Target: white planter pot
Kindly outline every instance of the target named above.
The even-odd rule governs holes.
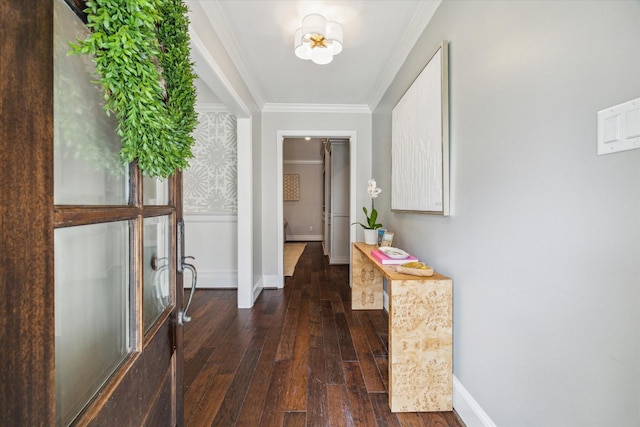
[[[377,230],[373,229],[364,229],[364,242],[367,244],[377,244],[377,237],[378,233]]]

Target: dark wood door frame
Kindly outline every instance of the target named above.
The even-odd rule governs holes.
[[[53,425],[55,421],[54,340],[54,303],[53,209],[53,3],[49,0],[5,0],[0,3],[0,153],[0,288],[1,292],[0,335],[2,350],[0,377],[0,415],[4,421],[14,425]]]

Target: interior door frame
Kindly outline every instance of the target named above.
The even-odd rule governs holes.
[[[319,138],[337,138],[349,140],[350,169],[350,180],[349,223],[355,222],[356,202],[356,196],[355,192],[357,172],[357,132],[354,130],[277,130],[276,157],[276,175],[277,197],[276,203],[277,209],[276,217],[277,241],[277,281],[276,285],[279,289],[284,287],[284,232],[283,221],[284,217],[283,184],[283,146],[285,138],[302,138],[306,137]],[[356,231],[355,227],[351,227],[350,232],[350,242],[356,241]]]

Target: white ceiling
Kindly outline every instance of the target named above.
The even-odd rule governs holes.
[[[440,4],[440,0],[299,1],[295,0],[189,0],[185,2],[192,12],[191,18],[206,22],[207,26],[191,26],[201,40],[207,41],[206,31],[215,31],[260,108],[274,104],[314,105],[319,104],[365,106],[373,110],[396,74],[410,50]],[[311,13],[319,13],[342,24],[344,31],[344,49],[329,65],[320,65],[298,59],[293,52],[293,37],[304,16]],[[203,92],[202,82],[198,82],[199,92]]]

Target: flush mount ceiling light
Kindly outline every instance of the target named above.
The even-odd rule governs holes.
[[[322,65],[330,63],[333,59],[333,56],[338,54],[342,51],[343,35],[343,31],[342,27],[339,23],[332,21],[327,21],[322,15],[316,14],[310,14],[305,17],[302,22],[302,26],[296,30],[294,40],[294,47],[296,56],[304,60],[310,60],[315,63]]]

